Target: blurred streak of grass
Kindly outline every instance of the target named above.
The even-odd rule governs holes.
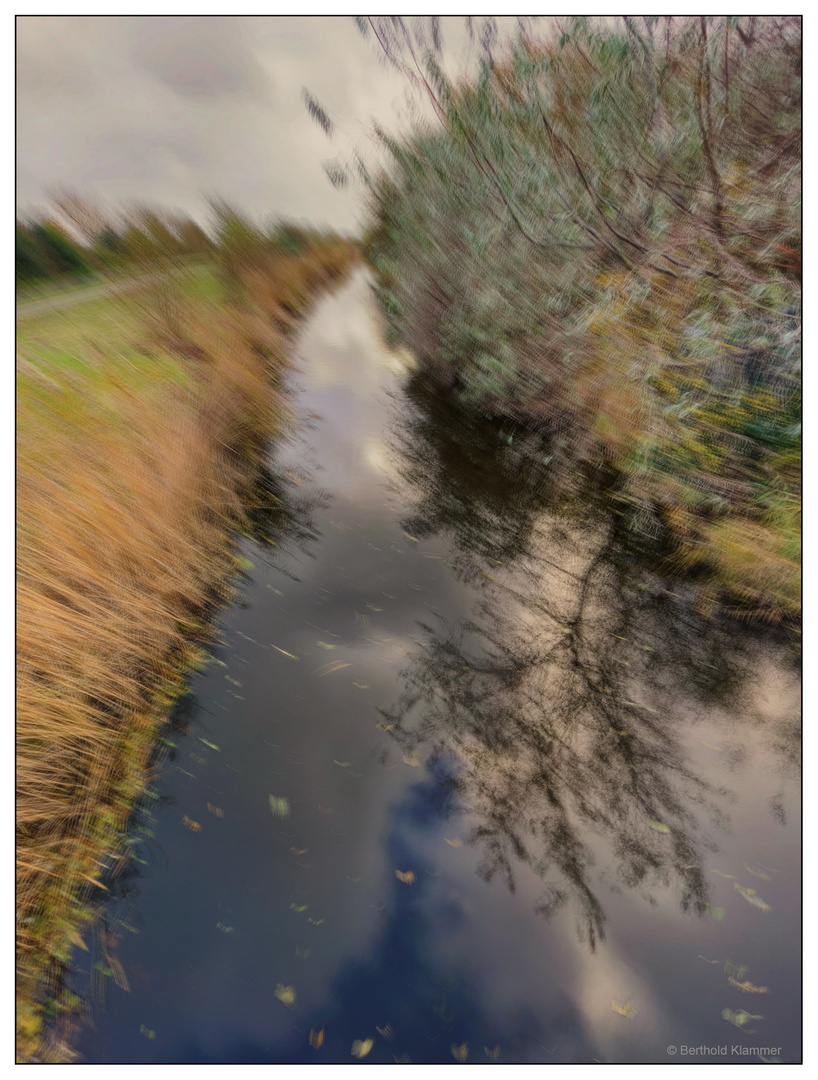
[[[286,333],[317,288],[343,271],[355,252],[347,241],[313,239],[296,255],[235,261],[229,275],[242,303],[223,300],[225,277],[206,267],[157,278],[123,295],[101,297],[28,317],[18,325],[17,482],[17,1054],[20,1061],[71,1060],[70,1037],[77,1004],[63,977],[84,926],[92,922],[108,876],[125,864],[122,839],[134,801],[141,792],[161,722],[183,686],[185,674],[200,659],[208,611],[226,592],[235,563],[229,536],[245,521],[242,496],[269,438],[287,422],[287,408],[273,386],[286,360]]]

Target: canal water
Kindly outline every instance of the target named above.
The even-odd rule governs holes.
[[[258,510],[259,537],[242,545],[247,567],[238,602],[222,615],[214,657],[176,709],[169,750],[131,844],[134,855],[90,954],[80,954],[79,973],[92,981],[95,1011],[79,1042],[80,1060],[95,1063],[509,1063],[800,1060],[800,671],[791,646],[769,629],[748,628],[703,609],[694,589],[663,579],[630,552],[595,499],[569,499],[546,458],[533,457],[519,433],[458,417],[383,344],[363,274],[320,303],[296,343],[297,370],[290,382],[297,434],[271,454],[267,508]]]

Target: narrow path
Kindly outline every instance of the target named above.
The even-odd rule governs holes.
[[[17,319],[51,310],[55,310],[71,306],[77,303],[107,295],[114,295],[147,283],[167,277],[177,271],[170,271],[157,275],[147,275],[120,281],[108,282],[95,286],[78,289],[18,305],[16,311]]]

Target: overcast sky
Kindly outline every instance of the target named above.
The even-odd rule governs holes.
[[[216,192],[254,214],[277,214],[349,230],[361,220],[360,192],[332,188],[321,163],[369,145],[368,130],[372,116],[391,129],[410,121],[406,81],[379,59],[371,40],[363,40],[350,17],[206,16],[20,16],[17,21],[17,203],[23,213],[46,207],[49,190],[63,184],[111,203],[136,198],[203,219],[207,194]],[[308,116],[301,94],[305,85],[321,101],[337,126],[331,141]],[[459,57],[466,39],[461,18],[443,19],[445,38]]]

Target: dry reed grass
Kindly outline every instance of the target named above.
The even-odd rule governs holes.
[[[244,278],[242,306],[197,302],[183,283],[158,282],[136,299],[146,327],[138,350],[129,337],[136,322],[120,307],[124,340],[78,340],[75,318],[71,348],[80,365],[29,362],[18,376],[17,899],[18,1058],[23,1061],[65,1060],[71,1053],[55,1034],[43,1043],[43,1018],[65,1009],[62,971],[104,888],[100,869],[121,858],[121,840],[135,798],[140,792],[160,724],[196,655],[196,639],[203,615],[232,570],[229,530],[242,521],[242,493],[263,446],[287,414],[270,381],[285,361],[286,339],[279,327],[303,311],[311,291],[343,269],[352,252],[340,245],[257,268]],[[47,349],[59,351],[57,324],[49,318]]]

